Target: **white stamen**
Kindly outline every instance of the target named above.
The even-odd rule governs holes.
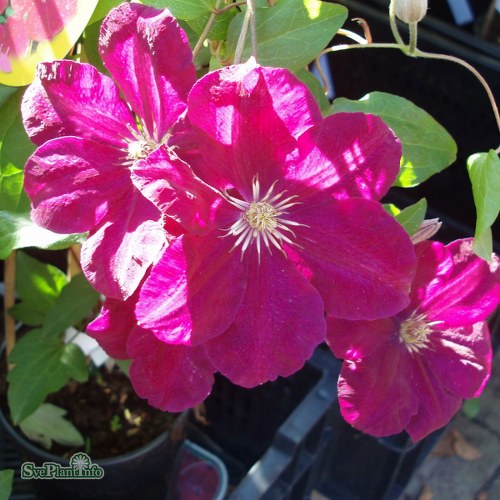
[[[224,236],[233,236],[237,238],[231,250],[241,245],[241,253],[242,257],[252,242],[256,240],[256,246],[259,262],[261,255],[261,239],[270,254],[273,246],[286,256],[281,244],[297,245],[293,240],[297,237],[294,232],[289,226],[304,226],[306,225],[287,219],[281,218],[287,209],[301,203],[295,200],[297,195],[289,196],[283,199],[286,190],[272,196],[277,180],[271,185],[264,196],[260,197],[261,188],[259,180],[256,176],[252,183],[252,200],[248,201],[239,199],[225,192],[224,196],[228,202],[241,211],[240,218],[229,228]]]

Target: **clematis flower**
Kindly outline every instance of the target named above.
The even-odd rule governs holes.
[[[87,328],[87,334],[96,339],[104,350],[114,359],[132,359],[129,371],[130,380],[137,394],[148,401],[151,405],[167,411],[178,412],[194,406],[202,402],[210,393],[214,380],[213,374],[215,370],[207,356],[203,346],[169,345],[157,339],[153,334],[138,327],[134,312],[137,293],[125,301],[106,299],[100,314]]]
[[[334,354],[344,360],[338,384],[341,411],[345,419],[356,428],[376,436],[390,435],[406,430],[414,441],[418,441],[433,431],[447,424],[460,407],[463,399],[477,397],[482,391],[489,377],[492,357],[488,326],[484,321],[500,301],[500,272],[498,258],[489,264],[473,254],[471,240],[458,240],[446,246],[438,242],[421,242],[416,247],[418,265],[410,296],[412,301],[403,311],[391,317],[374,321],[353,321],[329,318],[327,340]]]
[[[163,147],[133,167],[135,184],[166,214],[187,230],[166,249],[141,288],[135,312],[140,326],[167,344],[204,346],[214,367],[233,382],[248,388],[299,370],[325,336],[324,310],[349,319],[372,319],[396,312],[406,306],[416,258],[409,237],[375,200],[387,191],[399,171],[401,147],[393,133],[379,118],[362,114],[338,114],[323,119],[310,91],[287,70],[261,67],[252,62],[230,67],[206,75],[194,85],[188,101],[187,124],[198,150],[189,152],[191,170],[172,148]]]
[[[161,212],[132,185],[129,170],[138,159],[142,159],[170,137],[172,126],[185,110],[187,95],[195,79],[195,70],[187,37],[170,13],[141,5],[125,3],[110,12],[102,25],[99,46],[104,63],[114,79],[99,73],[93,66],[67,60],[39,64],[36,79],[26,92],[22,104],[24,125],[31,140],[39,147],[28,161],[25,170],[25,187],[32,203],[32,218],[36,223],[55,232],[66,233],[90,232],[82,250],[82,265],[85,275],[94,286],[108,297],[127,298],[132,294],[165,242],[166,238]]]

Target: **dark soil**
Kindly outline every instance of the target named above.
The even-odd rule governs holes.
[[[46,401],[67,410],[65,418],[72,422],[84,437],[85,445],[80,448],[71,448],[54,443],[49,451],[57,455],[68,457],[78,451],[83,451],[91,455],[93,459],[108,458],[135,450],[152,441],[163,432],[171,429],[177,414],[166,413],[149,406],[147,402],[136,395],[127,376],[115,366],[111,371],[104,367],[91,376],[87,382],[79,383],[72,381],[59,391],[49,395]],[[0,399],[2,410],[6,410],[6,380],[5,359],[3,356],[0,369]]]

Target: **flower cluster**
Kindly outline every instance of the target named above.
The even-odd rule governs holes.
[[[323,117],[310,91],[289,70],[259,66],[254,59],[211,72],[197,80],[187,37],[170,13],[129,2],[111,11],[102,26],[99,51],[113,80],[88,65],[65,60],[42,64],[22,103],[25,128],[38,148],[27,163],[25,186],[32,202],[32,217],[38,224],[57,232],[89,232],[82,251],[82,269],[93,286],[107,297],[100,315],[87,329],[114,358],[132,358],[131,379],[138,394],[159,408],[175,412],[202,402],[210,392],[215,371],[244,387],[252,387],[298,371],[325,339],[336,355],[346,360],[339,383],[342,411],[350,423],[379,436],[407,429],[417,440],[450,418],[462,398],[477,394],[487,379],[491,354],[484,320],[500,300],[499,272],[473,255],[467,241],[448,246],[426,242],[414,246],[408,234],[380,203],[399,173],[401,142],[380,118],[362,113],[339,113]]]

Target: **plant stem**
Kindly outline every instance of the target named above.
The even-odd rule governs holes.
[[[414,55],[417,49],[417,34],[418,30],[417,25],[418,23],[414,22],[413,23],[409,23],[409,55]]]
[[[233,3],[224,7],[215,9],[213,12],[214,13],[218,15],[222,14],[236,7],[246,5],[246,0],[245,1],[241,1],[239,2]]]
[[[5,287],[4,308],[5,335],[6,343],[6,354],[9,355],[14,347],[16,340],[15,325],[15,321],[8,311],[15,303],[15,285],[16,263],[16,253],[14,250],[4,262],[4,283]]]
[[[251,14],[251,10],[247,3],[247,7],[243,21],[243,23],[240,34],[235,51],[234,64],[238,64],[241,63],[242,56],[250,22]]]
[[[258,60],[257,37],[256,23],[256,19],[255,0],[247,0],[247,8],[250,12],[250,29],[251,33],[252,55],[256,61]]]
[[[484,78],[474,66],[459,58],[454,56],[443,54],[437,54],[424,52],[417,49],[414,55],[420,57],[431,59],[450,61],[458,64],[466,68],[476,77],[483,87],[489,99],[496,121],[497,127],[500,132],[500,114],[493,94],[488,84]]]
[[[343,29],[342,28],[337,31],[337,35],[341,35],[351,39],[352,40],[362,45],[366,45],[368,42],[366,39],[355,33],[349,30]]]
[[[395,13],[395,1],[397,0],[391,0],[389,7],[389,17],[391,30],[395,40],[396,40],[397,44],[401,46],[404,46],[405,44],[400,34],[398,29],[397,24]]]
[[[222,1],[223,0],[217,0],[214,12],[210,16],[208,21],[193,50],[193,61],[195,61],[200,51],[212,28],[215,21],[216,17],[219,13],[218,8]]]

